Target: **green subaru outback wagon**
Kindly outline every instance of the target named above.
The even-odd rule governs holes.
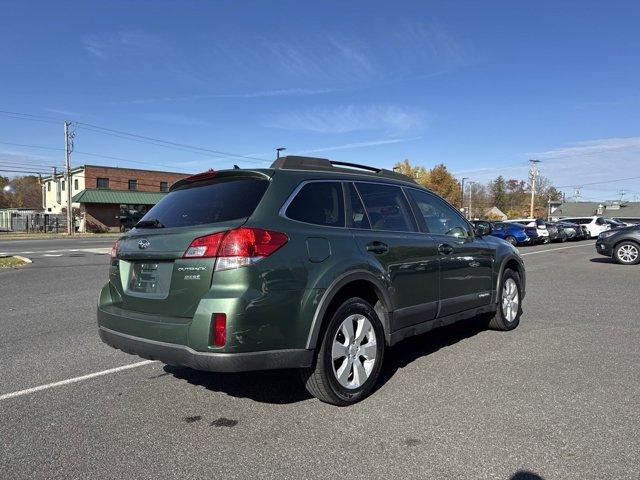
[[[517,250],[506,242],[475,230],[450,204],[405,176],[391,171],[315,158],[290,156],[277,159],[270,169],[209,171],[180,180],[112,249],[108,283],[101,290],[97,310],[100,336],[104,342],[125,352],[170,364],[215,372],[298,368],[308,391],[321,400],[336,405],[349,405],[366,397],[378,380],[386,348],[404,339],[462,319],[475,318],[497,330],[510,330],[518,326],[525,289],[525,268]]]

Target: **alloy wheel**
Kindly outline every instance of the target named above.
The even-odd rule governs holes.
[[[354,314],[347,317],[340,325],[333,339],[332,348],[332,364],[335,377],[342,386],[348,389],[356,389],[363,385],[369,377],[375,365],[377,353],[377,347],[375,331],[371,322],[368,318],[360,314]]]
[[[626,244],[621,246],[618,250],[617,255],[620,260],[625,263],[631,263],[635,261],[640,254],[638,248],[633,245]]]
[[[518,314],[519,308],[519,295],[517,286],[515,280],[512,278],[507,278],[504,283],[502,294],[502,313],[507,322],[513,322]]]

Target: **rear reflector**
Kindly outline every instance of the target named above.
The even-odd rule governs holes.
[[[211,344],[216,347],[220,347],[225,345],[226,341],[226,314],[222,313],[214,313],[212,321],[212,329]]]

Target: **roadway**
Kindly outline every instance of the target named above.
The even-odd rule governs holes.
[[[350,408],[335,408],[309,397],[293,371],[216,375],[145,362],[101,344],[96,331],[95,306],[98,291],[107,278],[107,251],[114,239],[53,240],[0,243],[0,252],[32,252],[33,263],[23,268],[0,271],[0,464],[1,478],[328,478],[527,478],[526,471],[544,478],[640,478],[640,368],[638,290],[640,267],[622,267],[595,253],[592,241],[524,248],[528,285],[521,325],[513,332],[483,331],[470,321],[402,342],[388,352],[380,388],[368,399]]]

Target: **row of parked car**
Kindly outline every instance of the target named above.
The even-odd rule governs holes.
[[[572,240],[580,240],[596,238],[603,232],[613,229],[633,225],[632,223],[621,221],[617,219],[598,216],[586,217],[564,218],[555,222],[551,222],[541,219],[527,218],[499,221],[476,220],[472,222],[476,229],[486,235],[491,235],[505,240],[513,245],[531,245],[552,242],[564,242]]]

